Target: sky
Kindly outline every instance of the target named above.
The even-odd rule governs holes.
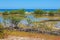
[[[0,0],[0,9],[60,9],[60,0]]]

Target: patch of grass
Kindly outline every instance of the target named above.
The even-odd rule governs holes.
[[[0,23],[0,38],[4,38],[4,30],[2,25]]]

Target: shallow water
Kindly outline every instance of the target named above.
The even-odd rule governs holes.
[[[49,19],[45,17],[43,18],[35,18],[34,15],[27,15],[26,18],[33,22],[45,20],[49,20]],[[9,18],[5,20],[1,15],[0,17],[0,23],[4,22],[2,21],[9,22],[10,22],[10,19]],[[22,21],[28,21],[26,19],[24,20],[24,18]]]
[[[4,22],[3,21],[3,17],[1,15],[0,17],[0,23]]]
[[[48,20],[50,19],[45,17],[41,18],[35,18],[34,15],[28,15],[27,18],[29,18],[32,22],[36,21],[34,22],[38,21],[37,22],[44,20]]]
[[[60,28],[60,21],[58,23],[57,21],[57,25],[56,23],[55,26],[56,28]]]
[[[50,19],[45,17],[41,18],[35,18],[34,15],[27,15],[26,17],[27,19],[24,19],[19,22],[20,23],[24,24],[25,25],[29,24],[29,22],[39,22],[43,20],[48,20]],[[8,17],[8,19],[4,19],[3,16],[0,16],[0,23],[3,23],[3,26],[5,22],[5,26],[7,26],[11,25],[11,21]],[[60,22],[57,22],[55,25],[55,27],[60,28]],[[28,22],[27,18],[28,19],[30,20]]]

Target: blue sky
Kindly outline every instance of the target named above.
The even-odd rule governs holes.
[[[23,9],[21,8],[30,9],[39,9],[37,8],[44,9],[59,9],[60,7],[60,0],[0,0],[0,9]]]

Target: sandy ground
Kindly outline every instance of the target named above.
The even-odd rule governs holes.
[[[60,36],[51,35],[45,34],[36,33],[26,32],[14,31],[6,31],[6,34],[4,36],[5,39],[0,39],[1,40],[60,40]]]
[[[47,40],[43,38],[37,38],[25,37],[19,37],[13,36],[9,36],[9,37],[4,39],[0,39],[1,40]]]

